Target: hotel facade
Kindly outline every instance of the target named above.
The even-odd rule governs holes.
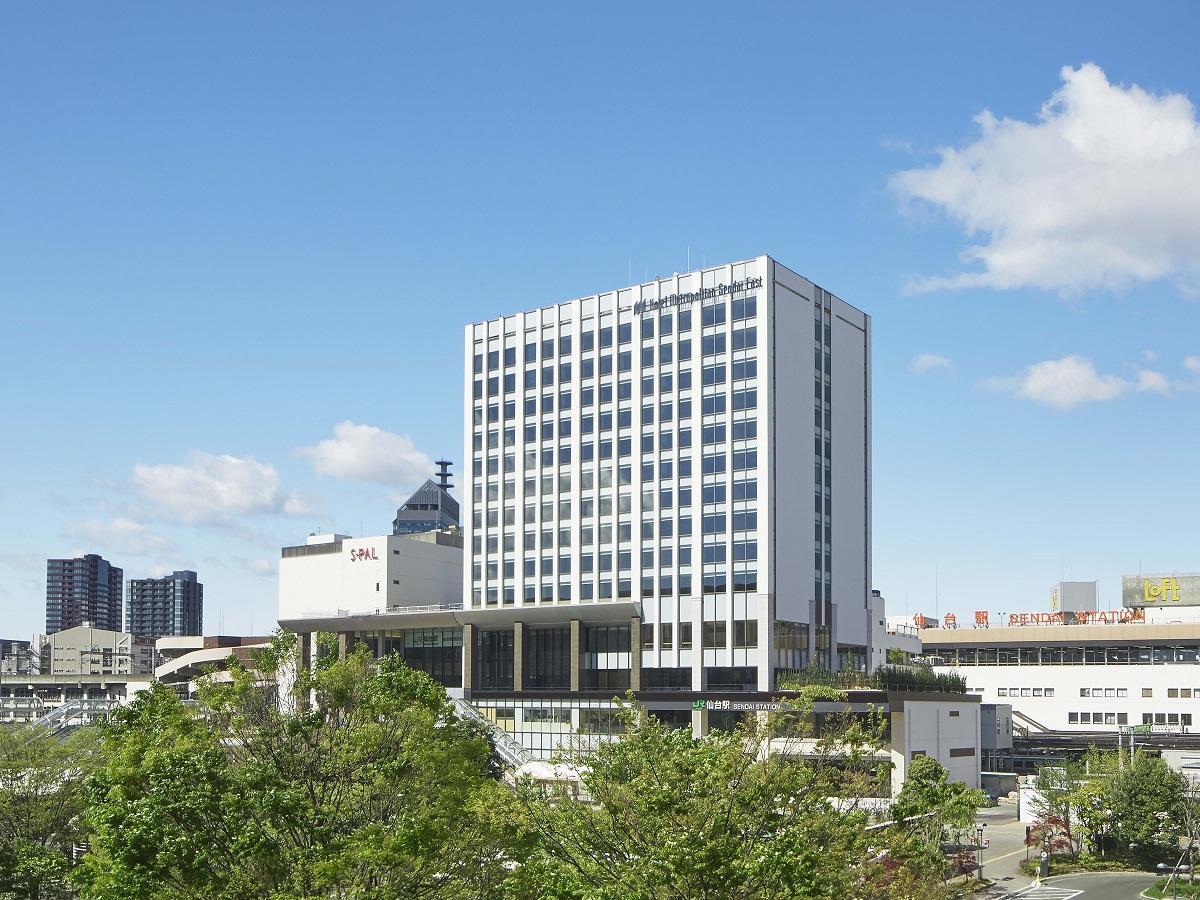
[[[765,255],[468,325],[464,337],[464,458],[471,461],[463,500],[466,559],[462,578],[466,610],[495,614],[498,634],[481,623],[474,638],[477,687],[512,687],[509,670],[540,680],[542,659],[576,659],[582,650],[590,687],[678,690],[773,690],[777,673],[819,664],[831,670],[866,667],[871,639],[870,317]],[[621,629],[593,642],[570,622],[602,622]],[[569,671],[544,673],[567,688]],[[640,656],[637,678],[628,659],[636,644]],[[519,648],[528,659],[525,666],[510,660]]]

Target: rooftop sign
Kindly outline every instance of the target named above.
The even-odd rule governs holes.
[[[1168,607],[1185,606],[1200,606],[1200,575],[1195,574],[1175,575],[1127,575],[1122,577],[1122,604],[1128,608]]]
[[[1145,621],[1143,610],[1126,608],[1118,610],[1083,610],[1071,612],[1025,612],[1008,614],[1006,624],[1002,615],[997,618],[1009,627],[1090,624],[1122,624]],[[989,628],[989,612],[979,609],[975,614],[975,628]]]
[[[726,296],[735,293],[761,288],[763,284],[763,277],[754,277],[685,293],[674,293],[658,299],[643,299],[634,304],[633,309],[634,313],[640,315],[647,312],[678,306],[689,306],[699,302]]]

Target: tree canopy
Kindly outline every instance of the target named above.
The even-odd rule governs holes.
[[[230,683],[213,683],[201,690],[199,707],[186,706],[171,690],[158,685],[115,714],[102,731],[106,762],[89,783],[92,848],[75,874],[85,896],[105,900],[162,900],[169,898],[364,898],[477,897],[490,895],[504,875],[504,841],[507,833],[496,815],[508,802],[508,794],[491,775],[491,744],[473,727],[456,718],[442,688],[391,656],[377,663],[363,649],[341,661],[327,656],[314,671],[296,675],[296,697],[316,696],[311,709],[281,704],[262,676],[275,677],[294,657],[294,644],[282,637],[252,673],[235,664]]]
[[[0,896],[53,898],[67,895],[66,877],[70,867],[73,846],[83,840],[84,832],[80,819],[85,803],[83,781],[96,762],[95,734],[88,730],[78,731],[61,740],[46,729],[20,726],[0,727]]]

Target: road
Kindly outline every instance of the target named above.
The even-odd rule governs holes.
[[[1018,866],[1028,856],[1025,844],[1025,825],[1017,821],[1017,815],[1015,806],[998,806],[981,810],[976,822],[985,825],[984,836],[989,845],[982,853],[984,876],[1006,891],[1014,892],[1031,884],[1031,879],[1020,872]]]
[[[1019,871],[1019,864],[1028,857],[1025,845],[1025,825],[1017,821],[1015,807],[999,806],[981,810],[977,822],[985,825],[984,835],[990,846],[982,853],[985,877],[993,881],[993,887],[985,896],[992,898],[1014,898],[1018,900],[1071,900],[1077,896],[1081,900],[1130,900],[1155,881],[1152,874],[1098,873],[1055,876],[1036,886],[1031,884],[1031,879]]]
[[[1139,897],[1141,892],[1154,883],[1155,877],[1150,874],[1098,873],[1085,873],[1069,875],[1055,876],[1046,880],[1040,885],[1033,885],[1005,896],[1011,900],[1100,900],[1132,900]]]

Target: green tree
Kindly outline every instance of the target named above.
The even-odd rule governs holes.
[[[94,729],[82,729],[61,740],[46,729],[16,726],[0,728],[0,894],[20,898],[53,898],[66,895],[66,875],[69,870],[73,845],[83,839],[80,818],[84,806],[83,780],[96,763],[96,743]]]
[[[909,764],[901,790],[891,811],[896,831],[914,844],[913,853],[920,853],[932,861],[940,859],[942,842],[947,839],[961,843],[974,824],[977,810],[987,802],[987,793],[950,780],[948,770],[934,758],[922,755]]]
[[[1157,757],[1153,757],[1139,752],[1109,781],[1106,793],[1112,814],[1112,835],[1121,846],[1126,846],[1137,861],[1145,865],[1166,862],[1174,863],[1179,854],[1177,838],[1186,831],[1184,805],[1187,788],[1186,779]]]
[[[1083,769],[1079,763],[1072,761],[1056,766],[1042,766],[1037,772],[1034,783],[1037,794],[1034,804],[1035,823],[1031,830],[1027,843],[1052,854],[1061,853],[1077,854],[1081,851],[1083,835],[1077,825],[1074,801],[1083,776]]]
[[[363,648],[342,660],[326,655],[313,670],[296,673],[296,693],[277,696],[273,685],[295,669],[295,641],[282,636],[251,672],[234,664],[231,682],[203,687],[198,708],[187,707],[169,690],[158,686],[115,714],[103,731],[108,763],[90,780],[92,848],[74,875],[85,897],[101,900],[165,900],[169,898],[396,898],[494,896],[506,872],[507,830],[511,825],[509,793],[491,777],[491,744],[471,726],[456,718],[443,690],[425,675],[407,668],[397,656],[375,662]],[[289,705],[289,698],[313,695],[316,703]]]
[[[887,665],[907,665],[909,661],[909,654],[905,651],[896,647],[892,647],[887,649],[886,658]]]
[[[694,738],[689,730],[673,730],[630,702],[620,713],[625,730],[623,739],[570,753],[592,802],[570,802],[567,795],[527,783],[520,786],[520,797],[537,846],[507,885],[509,898],[556,898],[560,900],[632,900],[739,898],[927,897],[937,893],[939,880],[917,877],[908,860],[892,854],[883,831],[868,832],[864,799],[879,792],[876,721],[848,722],[817,739],[811,732],[809,710],[799,709],[766,722],[749,717],[735,730]]]

